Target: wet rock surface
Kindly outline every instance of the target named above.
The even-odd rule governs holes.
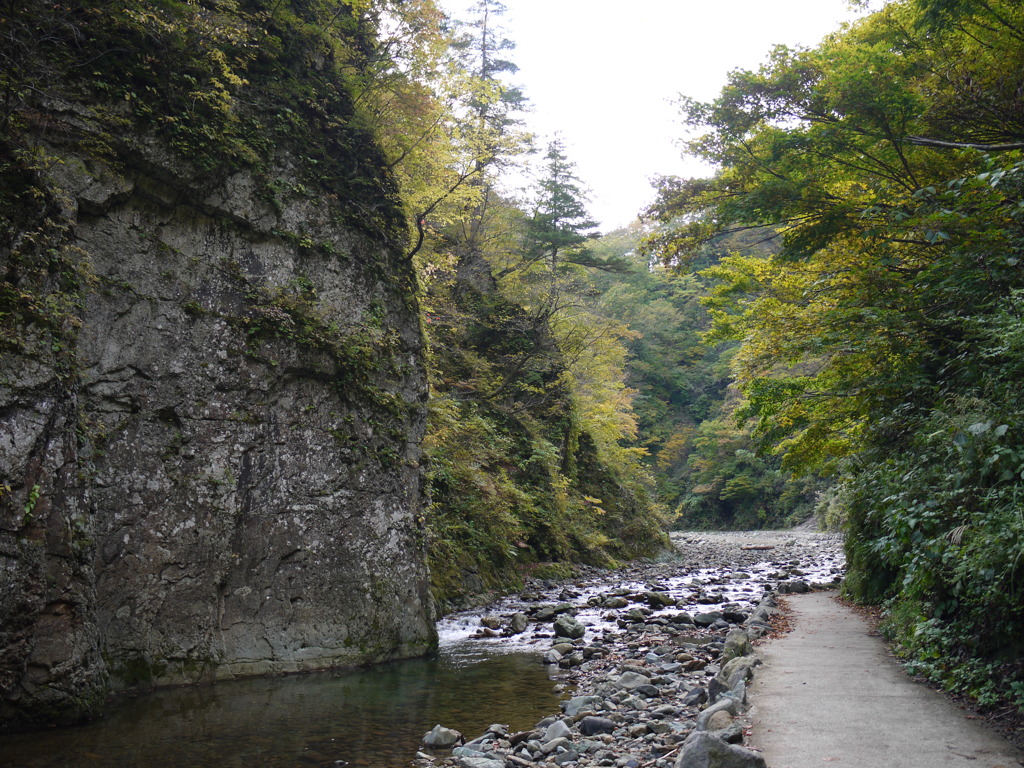
[[[844,564],[839,536],[802,531],[775,532],[672,534],[679,555],[662,563],[639,564],[614,572],[591,570],[566,583],[532,581],[523,592],[476,611],[446,617],[439,627],[443,644],[472,643],[488,645],[492,651],[533,649],[566,693],[560,711],[540,720],[532,730],[510,734],[501,724],[452,751],[426,748],[416,755],[415,765],[502,768],[573,765],[618,768],[669,768],[715,766],[764,766],[760,755],[744,746],[746,688],[759,663],[751,644],[768,631],[776,594],[830,587],[841,579]],[[582,627],[583,635],[567,635],[561,627]],[[521,627],[519,616],[529,617],[525,630]]]

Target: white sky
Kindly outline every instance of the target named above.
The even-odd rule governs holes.
[[[649,180],[656,175],[702,176],[708,173],[694,159],[682,160],[678,141],[684,132],[674,101],[681,94],[709,101],[721,90],[729,70],[758,68],[776,43],[812,46],[855,15],[845,0],[548,0],[503,0],[509,10],[499,22],[516,46],[509,56],[520,68],[508,81],[522,87],[534,110],[527,117],[528,128],[537,133],[542,150],[556,133],[563,139],[569,159],[576,163],[578,175],[590,190],[590,210],[604,232],[629,223],[654,196]],[[440,0],[440,5],[456,18],[466,19],[471,0]]]

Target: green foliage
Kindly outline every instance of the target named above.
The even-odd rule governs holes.
[[[448,600],[469,589],[510,585],[540,562],[612,564],[621,558],[652,554],[665,543],[637,435],[624,370],[628,329],[601,311],[590,270],[571,260],[587,237],[574,231],[578,218],[547,213],[584,208],[568,178],[570,166],[559,158],[530,217],[486,189],[480,205],[431,244],[423,268],[433,394],[427,441],[432,508],[429,519],[431,563],[438,595]]]
[[[889,634],[915,670],[989,705],[1000,699],[1021,704],[1024,676],[1017,660],[1024,609],[1020,483],[1024,476],[1019,389],[1024,349],[1020,344],[1024,199],[1020,94],[1024,10],[1018,2],[894,2],[811,51],[779,48],[759,72],[737,72],[714,103],[684,102],[687,119],[708,131],[690,149],[721,167],[712,180],[664,179],[654,213],[673,225],[649,238],[649,246],[672,264],[692,263],[712,238],[758,226],[779,232],[778,252],[731,254],[702,273],[715,282],[706,303],[712,318],[709,340],[740,344],[731,364],[744,401],[738,413],[756,420],[759,447],[782,456],[784,469],[835,474],[840,484],[826,502],[832,516],[846,521],[848,563],[847,594],[865,602],[889,601]],[[722,489],[740,498],[754,486],[726,482]]]
[[[634,332],[627,342],[630,358],[626,364],[628,385],[636,390],[635,406],[640,444],[646,447],[660,497],[676,511],[673,527],[684,529],[717,528],[762,528],[801,521],[810,515],[817,482],[793,479],[780,470],[779,458],[758,454],[748,425],[736,423],[737,399],[729,389],[729,363],[735,351],[735,344],[703,344],[702,333],[708,329],[709,317],[703,303],[714,283],[707,277],[677,272],[648,264],[635,250],[644,232],[637,227],[602,238],[593,248],[598,258],[614,258],[633,265],[625,274],[608,275],[600,280],[602,311],[620,320]],[[728,246],[760,254],[769,244],[763,232],[750,232],[728,238]],[[718,262],[727,245],[722,243],[705,249],[697,258],[707,267]]]
[[[244,167],[263,175],[273,197],[272,161],[287,153],[306,182],[343,202],[336,210],[351,224],[381,235],[405,237],[395,192],[385,161],[353,98],[358,74],[370,67],[367,48],[375,30],[360,3],[150,0],[131,4],[70,2],[61,4],[38,1],[13,5],[3,20],[10,44],[0,47],[3,105],[0,121],[5,139],[17,146],[51,130],[44,115],[49,107],[38,103],[39,94],[83,104],[77,123],[61,122],[62,140],[112,160],[130,160],[136,152],[132,137],[153,136],[199,173],[217,178]]]

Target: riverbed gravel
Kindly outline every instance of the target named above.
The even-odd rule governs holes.
[[[777,595],[833,587],[842,579],[844,564],[840,536],[806,530],[672,534],[675,552],[659,562],[637,562],[618,570],[583,569],[575,579],[562,582],[531,580],[523,591],[480,608],[447,616],[438,624],[443,644],[484,646],[491,651],[533,651],[563,693],[562,708],[539,721],[531,730],[514,732],[497,722],[483,734],[450,734],[440,722],[412,763],[419,768],[553,768],[560,766],[624,768],[683,768],[713,764],[726,768],[763,765],[759,755],[745,747],[746,686],[759,663],[751,645],[770,630]]]

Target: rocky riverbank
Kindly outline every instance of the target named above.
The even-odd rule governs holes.
[[[613,768],[692,768],[764,765],[759,755],[743,747],[747,683],[759,662],[751,644],[769,630],[776,594],[828,587],[839,581],[844,567],[839,536],[802,531],[774,532],[673,534],[677,555],[664,562],[635,565],[616,572],[591,570],[566,583],[533,582],[522,592],[480,610],[447,617],[439,626],[443,642],[483,644],[502,649],[535,651],[565,692],[560,711],[543,719],[531,730],[513,733],[498,723],[483,734],[457,734],[440,724],[427,735],[414,763],[421,768],[519,768],[567,766],[606,766]]]

